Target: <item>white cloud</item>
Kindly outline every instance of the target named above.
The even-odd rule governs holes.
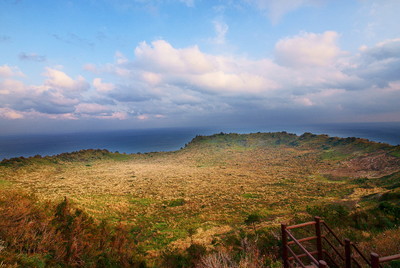
[[[195,87],[199,90],[203,90],[224,95],[229,94],[229,95],[242,94],[246,94],[261,93],[268,90],[272,90],[277,88],[280,86],[275,82],[267,79],[261,76],[245,72],[241,73],[230,73],[220,71],[214,72],[206,73],[202,75],[195,76],[189,79]]]
[[[98,90],[96,91],[103,92],[107,92],[112,90],[115,89],[115,85],[111,83],[103,83],[101,78],[95,78],[93,81],[93,86]]]
[[[149,121],[155,118],[154,114],[162,114],[172,118],[177,116],[178,111],[188,116],[203,115],[239,110],[246,107],[250,110],[293,109],[322,109],[326,107],[332,111],[346,111],[351,104],[345,102],[347,96],[352,95],[348,92],[354,89],[375,92],[372,88],[380,86],[364,76],[357,59],[365,56],[372,50],[364,49],[358,57],[348,55],[339,49],[336,43],[339,36],[336,32],[304,33],[283,39],[276,43],[276,62],[270,59],[252,60],[241,57],[215,55],[203,53],[197,46],[185,48],[176,48],[164,40],[153,41],[150,45],[144,42],[135,49],[135,58],[119,64],[118,61],[108,68],[113,69],[121,69],[132,75],[124,77],[124,86],[119,85],[107,95],[116,99],[127,106],[134,107],[136,118]],[[383,46],[379,43],[376,47]]]
[[[14,110],[7,108],[0,108],[0,118],[9,119],[19,119],[24,118],[23,114]]]
[[[220,115],[242,115],[256,118],[263,114],[277,115],[282,113],[294,116],[308,115],[329,116],[345,120],[352,118],[365,118],[375,112],[376,118],[400,113],[397,102],[400,98],[399,76],[400,68],[400,40],[396,39],[384,41],[374,46],[362,48],[357,55],[344,54],[336,44],[339,36],[336,32],[310,33],[302,33],[296,36],[288,37],[276,42],[276,60],[268,58],[256,60],[235,56],[223,56],[204,53],[198,46],[178,48],[164,40],[158,40],[148,44],[144,42],[137,46],[132,58],[117,53],[116,62],[95,66],[96,74],[91,87],[81,75],[74,79],[65,72],[54,68],[46,68],[44,82],[38,85],[27,85],[12,76],[20,70],[3,66],[4,79],[0,81],[0,99],[1,117],[11,119],[41,117],[60,119],[73,119],[86,118],[130,120],[146,123],[166,121],[170,122],[189,121],[195,118],[216,118]]]
[[[213,43],[215,43],[219,45],[224,44],[225,44],[226,40],[226,34],[228,33],[229,27],[226,23],[221,20],[214,20],[213,23],[216,35],[214,39],[213,37]]]
[[[128,118],[128,114],[126,112],[120,111],[114,111],[113,108],[115,109],[118,107],[115,107],[103,105],[96,103],[79,103],[76,107],[74,114],[82,118],[87,118],[108,119],[116,119],[123,120]]]
[[[275,51],[277,60],[280,64],[287,66],[299,68],[299,67],[316,66],[323,66],[330,65],[340,53],[340,50],[336,43],[339,36],[338,33],[331,31],[327,31],[322,34],[308,33],[304,32],[299,35],[293,37],[289,37],[278,41],[275,47]]]
[[[26,89],[24,83],[20,82],[22,81],[11,79],[5,79],[2,81],[0,81],[0,95],[13,95],[15,96],[19,94],[23,94]]]
[[[48,78],[40,85],[26,85],[21,81],[13,79],[5,79],[0,82],[0,95],[4,95],[8,97],[0,99],[0,107],[9,107],[14,110],[19,112],[26,117],[37,115],[42,116],[49,115],[49,116],[53,115],[57,118],[75,118],[71,115],[75,110],[75,105],[79,104],[83,97],[81,93],[89,89],[89,85],[81,75],[75,80],[62,71],[50,68],[47,68],[43,75]]]
[[[0,77],[6,78],[13,77],[24,76],[24,74],[16,67],[11,67],[7,65],[4,65],[0,66]]]
[[[380,87],[385,87],[392,81],[398,80],[400,71],[400,38],[395,38],[397,39],[385,40],[372,47],[363,46],[359,55],[357,55],[351,59],[353,64],[348,66],[345,70],[345,73],[358,76],[366,81],[371,85],[376,85]]]
[[[80,104],[76,105],[76,109],[75,112],[82,114],[96,114],[109,113],[110,111],[110,109],[106,106],[95,103],[78,103]]]
[[[154,73],[152,72],[143,71],[141,74],[141,78],[146,82],[151,85],[156,85],[162,82],[162,78],[163,79],[161,74]]]
[[[125,120],[129,118],[128,114],[125,112],[114,112],[109,116],[103,118],[108,119],[112,119]]]
[[[183,49],[174,49],[171,44],[163,40],[160,40],[152,42],[152,47],[145,42],[142,42],[135,50],[135,54],[136,58],[135,62],[141,69],[148,70],[155,72],[176,73],[203,73],[213,68],[212,64],[205,54],[201,53],[198,47],[196,46]]]
[[[95,64],[88,63],[84,65],[83,68],[84,70],[94,73],[98,72],[97,67]]]
[[[115,54],[115,58],[117,63],[119,64],[123,64],[128,62],[128,60],[123,53],[122,53],[118,51]]]
[[[135,50],[136,59],[130,64],[135,70],[141,74],[139,78],[150,86],[165,84],[171,84],[197,91],[214,93],[219,94],[242,94],[255,93],[275,89],[279,86],[275,82],[265,77],[261,74],[256,74],[244,69],[242,65],[248,65],[249,68],[258,69],[252,65],[257,63],[227,57],[210,55],[201,52],[197,46],[181,49],[176,49],[170,44],[163,40],[154,41],[151,46],[146,43],[141,43]]]
[[[148,120],[150,118],[149,115],[145,114],[141,114],[143,115],[139,115],[136,117],[140,120]]]
[[[54,69],[50,68],[46,68],[46,71],[43,75],[49,78],[45,81],[45,85],[51,88],[66,90],[71,91],[83,91],[88,89],[89,85],[82,76],[77,76],[79,77],[75,80],[74,80],[65,73],[59,70]]]

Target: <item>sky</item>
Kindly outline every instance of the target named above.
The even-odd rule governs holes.
[[[307,124],[353,122],[400,122],[400,0],[149,0],[0,0],[0,134],[151,128],[221,126],[252,127],[282,124]]]

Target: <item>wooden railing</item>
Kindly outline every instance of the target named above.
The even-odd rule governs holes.
[[[297,267],[329,267],[343,267],[347,268],[356,267],[366,267],[379,268],[381,263],[388,262],[394,260],[400,259],[400,254],[384,257],[380,257],[375,253],[371,253],[370,260],[357,248],[357,246],[348,239],[342,241],[325,222],[318,217],[314,217],[314,221],[289,226],[283,223],[281,224],[282,240],[282,256],[284,268]],[[314,227],[315,235],[304,237],[300,239],[296,238],[292,230],[309,227],[308,226]]]
[[[319,267],[326,267],[326,263],[323,259],[322,239],[321,228],[321,222],[319,217],[315,217],[315,221],[289,226],[285,224],[281,224],[282,236],[282,240],[283,252],[282,250],[283,262],[284,268],[293,267],[292,263],[299,265],[304,268],[309,266],[302,261],[303,258],[307,257],[310,264]],[[308,226],[312,226],[315,225],[315,236],[312,236],[299,239],[296,239],[291,230]],[[312,250],[306,248],[302,243],[304,242],[313,241],[314,239],[316,242],[316,247]],[[300,249],[300,253],[295,253],[291,246],[296,245]]]
[[[371,267],[373,268],[377,268],[381,267],[380,264],[381,263],[388,262],[400,259],[400,254],[392,255],[391,256],[379,257],[379,255],[375,253],[371,253]]]

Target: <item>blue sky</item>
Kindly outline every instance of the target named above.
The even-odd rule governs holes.
[[[400,0],[225,0],[70,0],[0,0],[0,134],[19,133],[76,131],[98,129],[124,129],[193,126],[199,127],[214,126],[253,127],[278,124],[302,124],[340,122],[400,122],[400,20]]]

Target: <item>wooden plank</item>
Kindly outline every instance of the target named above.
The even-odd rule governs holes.
[[[372,266],[371,262],[366,258],[354,243],[351,243],[351,245],[356,252],[357,252],[359,256],[361,256],[364,261],[369,265]]]
[[[315,225],[316,237],[317,235],[316,245],[318,252],[318,259],[319,261],[323,259],[322,242],[321,225],[321,221],[320,217],[315,216],[317,217],[314,218],[316,223]],[[320,265],[321,267],[321,264]]]
[[[300,247],[300,248],[311,260],[313,262],[317,265],[318,265],[318,261],[309,253],[307,249],[303,247],[289,231],[290,230],[286,230],[287,235],[296,243],[296,245]]]
[[[299,242],[303,242],[316,239],[318,237],[316,236],[311,236],[313,237],[308,237],[296,240]],[[290,245],[295,244],[295,242],[293,241],[291,241],[286,244]]]
[[[305,268],[305,266],[298,256],[290,249],[291,248],[287,246],[288,251],[292,254],[294,259],[296,259],[296,260],[301,267],[304,268]]]
[[[299,258],[309,257],[308,256],[307,254],[300,254],[295,256],[297,256]],[[312,255],[315,255],[319,252],[316,251],[312,251],[314,252],[308,252]],[[294,257],[290,257],[287,259],[292,260],[294,259]]]
[[[290,265],[288,259],[288,246],[287,229],[286,231],[287,225],[283,223],[281,225],[282,244],[282,251],[283,267],[285,268],[289,268]]]
[[[339,243],[340,245],[344,246],[344,244],[337,236],[329,226],[323,221],[320,222],[324,224],[323,225],[327,228],[328,232],[332,234]]]
[[[380,264],[379,266],[379,255],[375,253],[372,252],[370,255],[371,259],[371,267],[374,268],[379,268]]]
[[[400,259],[400,254],[395,254],[397,255],[394,255],[382,257],[379,258],[379,262],[386,262],[395,260]]]
[[[300,224],[289,226],[287,226],[287,229],[293,229],[307,226],[311,225],[315,225],[315,221],[311,221],[313,222],[308,222]]]

